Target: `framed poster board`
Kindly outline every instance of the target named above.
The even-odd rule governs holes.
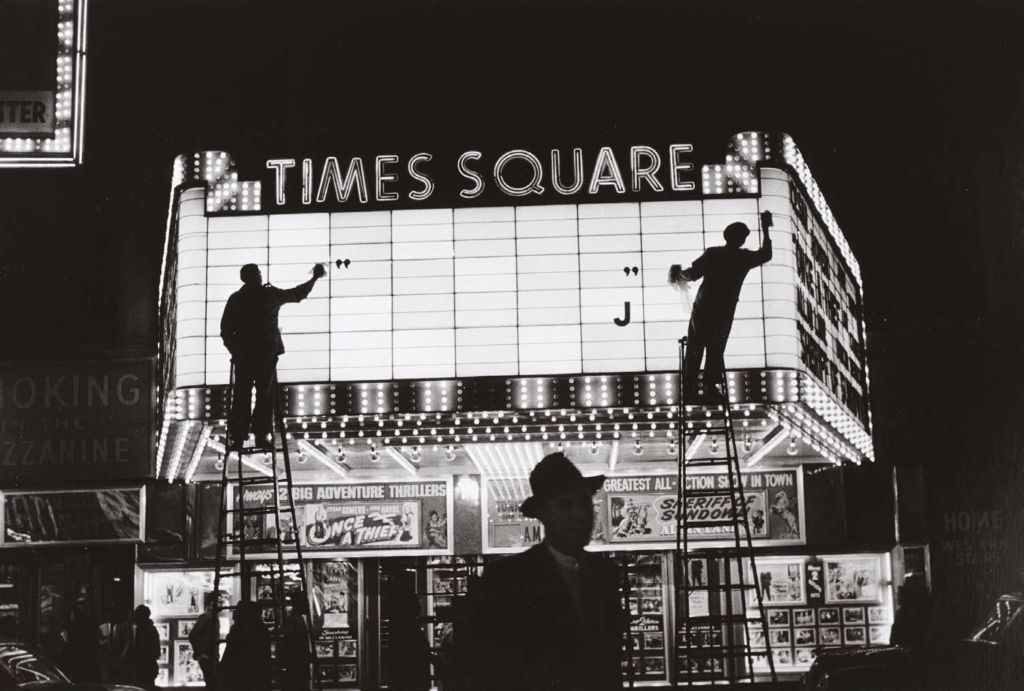
[[[830,604],[881,603],[881,559],[876,556],[829,557],[824,559],[826,587],[825,602]]]
[[[806,604],[806,597],[804,573],[804,560],[800,558],[784,560],[769,560],[763,559],[756,562],[757,573],[753,574],[756,583],[760,586],[764,606],[768,607]],[[752,589],[749,596],[751,606],[757,607],[756,592]]]

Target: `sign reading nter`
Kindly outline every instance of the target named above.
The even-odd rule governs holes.
[[[53,134],[55,130],[54,103],[54,93],[49,91],[0,91],[0,134]]]

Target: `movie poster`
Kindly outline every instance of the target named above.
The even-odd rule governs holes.
[[[778,561],[758,560],[756,564],[757,572],[754,576],[760,588],[764,606],[778,606],[800,604],[806,604],[804,569],[804,562],[800,558],[786,561]],[[756,593],[752,590],[750,594],[750,604],[756,607]]]
[[[147,573],[149,592],[149,604],[153,617],[182,616],[196,616],[204,610],[204,595],[213,591],[213,571],[152,571]]]
[[[825,599],[827,603],[876,603],[881,601],[881,591],[880,587],[881,571],[880,559],[877,557],[854,557],[828,558],[824,560],[826,588]]]
[[[322,640],[338,640],[352,635],[357,626],[358,578],[355,563],[343,560],[338,561],[317,561],[313,563],[313,619],[314,629],[321,631],[320,636]]]
[[[191,643],[186,640],[174,642],[175,655],[174,660],[174,672],[173,683],[178,686],[199,686],[204,685],[203,675],[198,661],[194,659]]]
[[[297,538],[306,553],[332,552],[361,553],[376,551],[414,550],[447,553],[451,542],[449,518],[450,489],[448,480],[418,482],[386,482],[359,484],[300,486],[292,487],[298,525],[292,525],[291,517],[283,511],[280,532],[287,544]],[[247,507],[273,507],[273,487],[260,485],[244,488],[241,498]],[[279,532],[275,515],[250,517],[256,524],[245,526],[246,533],[255,536],[274,536]],[[281,507],[287,504],[287,488],[281,488]]]
[[[625,545],[636,544],[650,548],[655,543],[674,548],[676,539],[677,476],[673,475],[608,477],[594,497],[595,516],[591,544],[599,549],[620,549]],[[744,497],[752,538],[764,544],[800,544],[804,542],[802,494],[799,470],[786,470],[743,473]],[[705,525],[733,516],[733,502],[728,491],[728,475],[720,473],[700,473],[687,476],[687,490],[721,490],[722,494],[683,497],[690,529],[687,538],[708,547],[731,545],[734,538],[732,526]],[[539,521],[521,516],[519,506],[526,496],[508,498],[509,491],[495,486],[497,481],[491,480],[486,484],[485,552],[503,552],[518,551],[540,543],[544,536]]]
[[[677,509],[678,499],[675,475],[608,478],[599,492],[605,499],[608,525],[607,542],[613,544],[639,542],[643,543],[676,541]],[[775,472],[743,473],[744,498],[752,538],[756,540],[787,541],[803,541],[800,518],[801,504],[796,470]],[[690,527],[688,540],[701,542],[733,538],[732,526],[709,525],[701,526],[701,522],[712,523],[734,517],[733,498],[729,496],[727,474],[690,474],[682,497]],[[722,490],[720,495],[687,496],[687,490]]]

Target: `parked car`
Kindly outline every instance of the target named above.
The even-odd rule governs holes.
[[[866,691],[902,691],[909,688],[909,655],[907,650],[899,646],[873,646],[821,651],[803,679],[804,687],[807,691]]]
[[[998,596],[982,621],[962,643],[965,653],[961,668],[965,673],[965,681],[980,682],[993,691],[1011,690],[1018,691],[1024,684],[1024,594],[1017,592]]]
[[[981,622],[966,639],[945,652],[951,657],[936,669],[919,665],[916,671],[911,669],[909,651],[899,646],[878,646],[822,651],[803,680],[805,691],[903,691],[937,683],[943,688],[980,689],[987,691],[1019,691],[1024,688],[1024,595],[1018,592],[999,596]],[[913,678],[945,673],[949,676],[941,679]]]
[[[95,683],[76,683],[71,681],[52,663],[33,648],[12,640],[0,638],[0,691],[11,691],[25,689],[45,691],[144,691],[138,687]]]

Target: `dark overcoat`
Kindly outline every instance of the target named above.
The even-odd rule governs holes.
[[[627,619],[621,604],[616,566],[596,554],[586,553],[582,557],[584,618],[578,615],[568,588],[550,551],[542,544],[522,553],[488,565],[470,595],[469,625],[459,636],[459,645],[467,656],[471,689],[596,691],[622,688],[622,651]]]

